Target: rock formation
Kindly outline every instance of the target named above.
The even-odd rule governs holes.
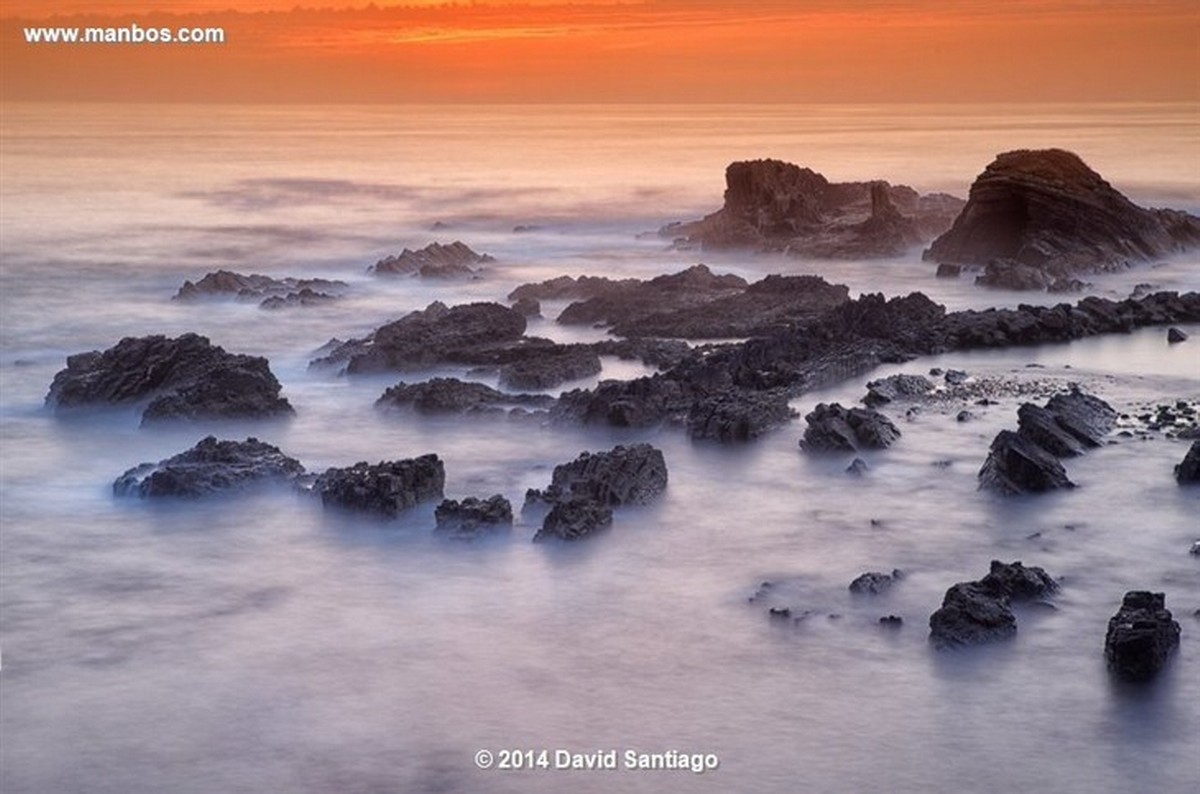
[[[200,497],[222,492],[241,490],[264,483],[289,481],[304,473],[304,468],[298,460],[285,455],[276,447],[251,437],[242,442],[221,440],[208,436],[186,451],[156,463],[144,463],[125,472],[113,484],[113,493],[120,496],[161,497]]]
[[[314,481],[313,492],[319,495],[325,505],[395,517],[402,511],[422,502],[442,498],[445,476],[443,464],[435,454],[428,454],[417,458],[382,462],[372,465],[362,461],[348,468],[329,468]]]
[[[1058,589],[1054,580],[1040,567],[1025,567],[1019,562],[1007,564],[995,560],[991,562],[989,574],[980,580],[955,584],[946,593],[942,606],[930,616],[931,641],[940,648],[974,645],[1011,637],[1016,634],[1017,624],[1011,606],[1012,601],[1036,600],[1051,594]]]
[[[1180,464],[1176,465],[1174,471],[1177,482],[1181,485],[1191,485],[1200,484],[1200,440],[1195,440],[1191,445]]]
[[[869,595],[879,595],[891,589],[893,585],[903,578],[903,572],[895,568],[891,573],[878,572],[874,571],[864,573],[854,579],[848,587],[851,593]]]
[[[1105,641],[1105,656],[1110,668],[1117,677],[1133,681],[1143,681],[1151,679],[1163,668],[1178,645],[1181,631],[1179,623],[1173,620],[1171,612],[1165,608],[1165,594],[1142,591],[1130,591],[1125,594],[1121,608],[1109,621]]]
[[[473,539],[488,533],[509,530],[513,523],[513,513],[511,503],[501,495],[497,494],[485,499],[469,497],[461,501],[453,500],[444,500],[435,510],[436,532],[458,539]]]
[[[336,300],[349,286],[344,282],[324,279],[300,279],[289,277],[280,279],[258,274],[245,275],[225,270],[218,270],[207,274],[197,282],[186,280],[172,299],[179,301],[193,301],[217,297],[235,297],[239,299],[259,301],[262,308],[273,309],[321,304]]]
[[[1013,151],[1001,154],[974,180],[967,203],[949,230],[934,241],[924,255],[927,260],[948,264],[988,266],[981,283],[1016,289],[1042,289],[1083,274],[1125,267],[1129,264],[1160,258],[1200,245],[1200,219],[1181,211],[1139,208],[1086,165],[1076,154],[1058,149]]]
[[[422,412],[433,413],[497,413],[509,408],[518,408],[534,410],[547,409],[554,403],[554,398],[546,395],[510,394],[499,391],[481,383],[467,382],[452,378],[434,378],[424,382],[410,384],[402,382],[388,388],[376,402],[377,406],[384,408],[409,407]]]
[[[871,409],[853,408],[847,409],[836,403],[828,404],[820,403],[804,418],[808,424],[800,444],[802,448],[811,451],[821,451],[852,452],[861,449],[881,449],[889,446],[902,434],[885,415]]]
[[[415,275],[427,278],[458,278],[471,276],[479,271],[476,266],[494,261],[492,256],[477,253],[459,240],[447,245],[434,242],[424,248],[414,251],[406,248],[399,254],[389,256],[376,262],[368,271],[378,275],[396,276],[401,275]]]
[[[271,372],[266,358],[228,353],[197,334],[185,334],[176,338],[161,336],[127,337],[108,350],[76,354],[67,358],[67,367],[56,374],[44,402],[58,411],[96,404],[114,405],[146,403],[142,418],[143,423],[166,419],[260,418],[292,414],[292,406],[280,395],[281,385]]]

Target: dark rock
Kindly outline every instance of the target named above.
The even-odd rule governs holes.
[[[941,608],[930,616],[931,639],[939,648],[979,644],[1014,636],[1017,629],[1016,619],[1010,607],[1011,601],[1038,599],[1054,592],[1058,585],[1039,567],[1026,568],[1019,562],[1007,564],[992,560],[989,574],[980,580],[955,584],[947,592]]]
[[[410,384],[401,382],[387,389],[375,404],[381,407],[411,407],[419,411],[455,413],[472,412],[492,412],[515,406],[531,409],[548,409],[555,401],[549,395],[507,394],[480,383],[466,382],[451,378],[435,378],[425,382]]]
[[[854,451],[860,449],[881,449],[889,446],[902,435],[892,422],[880,413],[870,409],[853,408],[847,409],[836,403],[827,405],[821,402],[805,418],[808,423],[801,445],[804,449],[814,451]]]
[[[746,280],[734,275],[715,275],[702,263],[678,273],[660,276],[646,281],[635,281],[611,288],[598,295],[571,304],[558,316],[557,321],[564,324],[602,324],[609,325],[627,323],[649,316],[709,303],[721,296],[744,291],[747,286]]]
[[[966,382],[970,377],[967,371],[951,369],[945,372],[944,377],[944,381],[950,385],[960,385]]]
[[[603,277],[587,276],[572,277],[564,275],[538,283],[520,285],[507,295],[509,300],[516,301],[531,299],[540,300],[577,300],[586,299],[640,284],[638,279],[628,279],[616,280]]]
[[[325,505],[382,514],[391,517],[421,502],[442,498],[445,476],[443,464],[435,454],[428,454],[417,458],[382,462],[372,465],[362,461],[349,468],[329,468],[315,480],[312,491],[320,495]]]
[[[983,284],[1000,280],[1012,288],[1044,288],[1061,278],[1069,279],[1078,274],[1124,267],[1127,263],[1153,260],[1200,244],[1200,219],[1179,211],[1142,209],[1132,203],[1073,154],[1059,149],[1011,151],[998,156],[973,183],[967,203],[948,232],[933,241],[924,258],[941,263],[987,265],[994,273],[985,273]]]
[[[892,186],[885,182],[832,183],[813,170],[774,160],[731,163],[726,170],[726,188],[723,208],[698,221],[664,227],[659,234],[683,240],[684,246],[698,245],[715,249],[745,247],[766,250],[785,250],[796,255],[823,258],[854,258],[895,256],[946,228],[963,202],[948,196],[920,196],[908,186]]]
[[[768,611],[768,616],[772,619],[790,619],[792,614],[790,607],[770,607]]]
[[[1188,552],[1193,556],[1200,556],[1200,540],[1193,542],[1193,543]]]
[[[459,240],[446,245],[435,242],[423,248],[415,251],[405,248],[400,254],[389,256],[376,262],[368,271],[378,275],[416,275],[433,278],[452,278],[470,276],[477,272],[476,265],[495,261],[491,256],[477,253]]]
[[[795,415],[788,402],[788,395],[782,391],[740,393],[735,390],[727,390],[697,399],[689,410],[687,418],[688,431],[692,438],[717,440],[723,442],[747,441],[758,437],[768,430],[790,420]]]
[[[517,300],[512,304],[512,309],[523,316],[528,318],[541,316],[541,308],[540,303],[536,298],[526,297]]]
[[[513,513],[511,503],[501,495],[497,494],[485,499],[469,497],[460,502],[455,500],[444,500],[435,510],[436,532],[444,533],[456,538],[474,538],[490,532],[510,529],[513,522]]]
[[[868,463],[860,458],[855,458],[845,470],[846,473],[852,476],[859,477],[864,476],[869,469]]]
[[[1004,595],[1015,600],[1029,600],[1040,599],[1052,594],[1058,590],[1058,584],[1040,567],[1026,567],[1019,561],[1007,564],[993,559],[990,564],[989,573],[979,582],[989,591]]]
[[[1033,266],[1010,259],[996,259],[987,263],[982,274],[976,277],[975,283],[982,286],[1020,291],[1048,289],[1054,282],[1054,277]]]
[[[903,625],[903,621],[902,617],[895,615],[887,615],[879,618],[879,624],[889,628],[899,628]]]
[[[554,537],[566,540],[577,540],[611,526],[613,515],[611,507],[591,499],[573,499],[566,501],[556,502],[546,516],[542,528],[535,534],[534,541],[538,542]]]
[[[1018,433],[1022,436],[1056,457],[1072,457],[1082,454],[1085,450],[1081,442],[1068,432],[1058,423],[1056,415],[1048,409],[1026,402],[1018,410]]]
[[[1076,388],[1069,392],[1056,394],[1047,402],[1046,407],[1060,426],[1086,447],[1096,448],[1102,445],[1105,438],[1115,425],[1118,413],[1106,402],[1094,396],[1084,393]]]
[[[957,413],[956,417],[956,421],[960,422],[965,422],[973,420],[975,417],[971,411],[967,410],[962,410]]]
[[[649,444],[640,443],[627,446],[618,446],[607,452],[582,452],[575,461],[555,466],[550,486],[543,492],[530,492],[533,498],[553,503],[586,500],[592,500],[602,505],[613,506],[646,504],[657,498],[667,487],[668,475],[662,452]]]
[[[1195,440],[1191,445],[1182,462],[1175,466],[1174,472],[1177,482],[1181,485],[1194,485],[1200,483],[1200,440]]]
[[[216,297],[235,297],[240,299],[260,301],[260,306],[271,309],[292,306],[308,306],[335,300],[348,286],[345,282],[325,279],[300,279],[289,277],[280,279],[258,274],[245,275],[225,270],[219,270],[207,274],[196,283],[186,280],[172,299],[180,301],[193,301]]]
[[[311,306],[325,304],[337,300],[339,296],[321,292],[316,292],[307,288],[295,292],[291,292],[284,295],[277,295],[266,298],[260,303],[260,308],[271,310],[276,310],[304,306]]]
[[[552,388],[562,383],[592,376],[601,373],[602,365],[598,355],[590,350],[579,348],[566,348],[561,351],[528,358],[505,365],[500,369],[500,381],[502,385],[513,388],[540,390]]]
[[[1179,343],[1188,340],[1188,335],[1180,329],[1175,327],[1169,327],[1167,331],[1167,341],[1172,344]]]
[[[127,471],[113,483],[114,494],[121,496],[160,497],[200,497],[226,491],[240,490],[270,482],[286,482],[304,473],[304,468],[298,460],[285,455],[276,447],[252,437],[242,441],[220,441],[209,435],[189,450],[156,463],[145,463]]]
[[[1110,668],[1117,677],[1133,681],[1143,681],[1151,679],[1164,667],[1173,651],[1178,647],[1181,630],[1179,623],[1172,619],[1172,613],[1165,608],[1165,594],[1142,591],[1130,591],[1125,594],[1121,608],[1109,621],[1105,641],[1105,656]]]
[[[926,377],[919,375],[898,374],[867,383],[868,394],[863,398],[862,402],[870,407],[886,404],[898,399],[913,398],[922,396],[933,390],[934,384]]]
[[[1058,459],[1028,438],[1016,432],[1003,429],[992,442],[988,456],[979,473],[980,488],[996,491],[1004,494],[1016,494],[1074,487]]]
[[[259,418],[293,414],[292,406],[280,394],[281,387],[264,358],[230,353],[195,334],[185,334],[174,339],[163,336],[127,337],[104,352],[93,351],[67,357],[67,367],[56,374],[44,402],[59,411],[86,405],[148,403],[143,413],[143,423],[165,419]]]
[[[866,572],[855,578],[849,585],[850,592],[860,594],[878,595],[891,589],[893,585],[903,577],[903,572],[894,569],[891,574],[880,572]]]
[[[962,273],[963,269],[961,265],[946,263],[942,263],[937,266],[935,276],[938,278],[958,278]]]
[[[558,402],[551,410],[551,418],[558,422],[592,424],[606,424],[618,427],[643,427],[655,425],[671,417],[685,417],[695,401],[692,391],[687,385],[658,374],[627,381],[605,380],[592,390],[572,390],[561,395]]]

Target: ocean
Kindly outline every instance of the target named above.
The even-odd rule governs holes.
[[[892,449],[866,455],[867,477],[846,477],[850,456],[807,456],[798,449],[802,418],[746,445],[692,442],[682,429],[569,428],[485,417],[433,418],[378,412],[372,402],[401,375],[346,377],[306,366],[328,339],[354,337],[431,302],[501,301],[514,286],[563,274],[649,277],[703,263],[753,280],[770,273],[817,273],[858,293],[922,291],[951,310],[1061,301],[1063,296],[984,290],[963,279],[937,279],[918,251],[885,261],[801,261],[780,256],[671,250],[652,230],[718,209],[729,161],[773,157],[810,167],[837,181],[880,178],[965,197],[972,180],[999,151],[1054,146],[1072,150],[1139,204],[1200,211],[1200,126],[1195,105],[927,106],[258,106],[5,104],[0,129],[0,791],[23,792],[409,792],[916,791],[1193,792],[1200,783],[1200,558],[1187,553],[1199,536],[1200,491],[1177,487],[1171,472],[1187,450],[1184,441],[1124,439],[1066,463],[1077,490],[1008,500],[976,491],[976,474],[994,434],[1015,425],[1018,404],[1077,382],[1124,412],[1200,396],[1200,326],[1182,326],[1194,340],[1168,347],[1161,327],[1060,345],[949,354],[883,368],[792,401],[801,416],[819,402],[857,403],[871,378],[938,367],[1018,381],[1038,396],[1005,395],[963,424],[953,403],[893,416],[904,435]],[[312,469],[436,453],[445,461],[447,498],[504,494],[515,504],[578,453],[645,439],[664,450],[671,484],[654,505],[619,510],[612,530],[577,544],[532,544],[536,524],[519,519],[511,534],[466,544],[435,539],[431,503],[389,522],[325,511],[314,498],[284,490],[178,503],[113,498],[111,481],[129,467],[182,452],[207,434],[270,441]],[[297,414],[292,420],[142,427],[133,408],[56,417],[42,402],[67,354],[110,347],[124,336],[197,331],[229,350],[267,356]],[[1063,585],[1052,606],[1019,609],[1016,639],[964,651],[936,652],[926,624],[949,585],[983,576],[993,558],[1042,566]],[[1177,656],[1152,687],[1115,684],[1102,658],[1106,623],[1130,589],[1162,590],[1184,631]],[[215,269],[345,280],[349,295],[330,304],[269,313],[248,302],[173,303],[179,284]],[[477,751],[494,755],[618,752],[717,756],[715,770],[478,769]],[[376,279],[365,269],[387,253],[456,239],[496,258],[475,281]],[[1092,279],[1088,294],[1125,298],[1138,285],[1200,291],[1200,258],[1195,253]],[[896,568],[908,575],[885,596],[854,598],[846,586],[861,572]],[[528,333],[564,341],[603,339],[604,331],[534,319]],[[601,378],[643,375],[644,365],[607,359]],[[792,623],[768,619],[770,605],[808,616]],[[877,624],[885,613],[904,617],[898,631]],[[464,377],[467,367],[429,371]],[[550,319],[566,302],[545,302]]]

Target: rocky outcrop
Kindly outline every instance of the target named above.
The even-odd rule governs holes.
[[[1193,485],[1200,484],[1200,440],[1195,440],[1191,445],[1180,464],[1176,465],[1174,470],[1176,481],[1181,485]]]
[[[225,492],[241,490],[271,482],[287,482],[304,473],[304,468],[299,461],[282,453],[280,449],[251,437],[243,441],[218,440],[213,436],[208,436],[186,451],[156,463],[144,463],[125,472],[113,483],[113,493],[120,496],[159,497],[200,497]]]
[[[1176,344],[1184,342],[1188,339],[1188,334],[1176,327],[1170,327],[1167,331],[1167,340],[1169,344]]]
[[[195,283],[186,279],[172,300],[180,301],[195,301],[212,298],[227,297],[260,302],[260,307],[272,309],[320,304],[335,300],[349,287],[345,282],[325,279],[300,279],[289,277],[280,279],[258,274],[245,275],[225,270],[218,270],[207,274]]]
[[[1165,606],[1165,594],[1142,591],[1130,591],[1125,594],[1121,608],[1109,621],[1105,641],[1105,656],[1110,669],[1119,678],[1134,681],[1145,681],[1151,679],[1163,668],[1178,645],[1181,631],[1179,623],[1172,619],[1172,614]]]
[[[442,498],[445,476],[443,464],[436,454],[428,454],[417,458],[382,462],[372,465],[362,461],[350,467],[328,469],[314,481],[313,492],[320,496],[324,505],[394,517],[402,511],[422,502]]]
[[[748,282],[736,275],[714,275],[707,266],[700,264],[677,273],[611,287],[597,295],[569,304],[556,319],[561,324],[618,325],[662,313],[708,304],[717,298],[744,291]]]
[[[477,253],[459,240],[447,245],[434,242],[424,248],[414,251],[406,248],[396,255],[392,255],[378,261],[368,270],[373,274],[390,276],[405,275],[410,276],[414,275],[426,278],[454,278],[469,277],[479,272],[476,266],[494,261],[492,256]]]
[[[901,436],[900,432],[886,416],[874,410],[857,408],[846,409],[838,403],[828,404],[820,403],[805,418],[808,426],[800,443],[801,447],[810,451],[852,452],[861,449],[881,449],[889,446]]]
[[[541,306],[539,300],[531,297],[518,298],[513,302],[512,309],[523,316],[529,318],[541,316]]]
[[[708,439],[727,443],[752,440],[773,428],[791,420],[796,415],[789,404],[789,395],[783,390],[743,393],[732,390],[727,390],[699,398],[693,402],[688,411],[686,421],[689,434],[694,439]]]
[[[229,353],[197,334],[185,334],[176,338],[162,336],[128,337],[103,352],[96,351],[69,356],[66,368],[56,374],[44,402],[58,411],[92,405],[146,404],[142,417],[143,424],[163,419],[201,419],[262,418],[293,414],[292,406],[280,394],[281,388],[265,358]]]
[[[1018,410],[1018,431],[1001,431],[992,442],[989,455],[979,473],[980,488],[1007,494],[1035,492],[1074,487],[1058,458],[1076,456],[1086,449],[1099,446],[1115,425],[1118,413],[1104,401],[1075,389],[1052,397],[1043,408],[1026,402]]]
[[[550,486],[542,491],[531,490],[527,495],[527,501],[558,503],[581,500],[588,500],[609,506],[638,505],[649,503],[662,494],[668,483],[668,473],[662,452],[649,444],[640,443],[627,446],[618,446],[607,452],[583,452],[572,462],[555,466]]]
[[[848,588],[852,593],[864,595],[878,595],[888,591],[895,584],[903,578],[903,572],[895,568],[891,573],[878,572],[874,571],[864,573],[854,579],[850,584]]]
[[[584,300],[637,285],[641,283],[638,279],[624,279],[618,280],[587,275],[576,277],[564,275],[541,282],[524,284],[511,291],[507,297],[510,301],[531,300]]]
[[[511,503],[501,495],[497,494],[485,499],[469,497],[461,501],[453,500],[444,500],[435,510],[436,532],[457,539],[473,539],[489,533],[511,529],[513,522],[513,513]]]
[[[674,238],[678,245],[716,249],[744,247],[762,250],[787,251],[795,255],[822,258],[863,258],[896,256],[947,228],[963,202],[945,195],[923,197],[907,186],[892,186],[885,182],[832,183],[816,171],[773,159],[732,163],[727,169],[724,207],[700,220],[663,227],[659,234]]]
[[[614,512],[610,506],[588,499],[573,499],[563,502],[556,502],[544,519],[543,525],[535,535],[533,541],[540,542],[552,538],[570,541],[581,539],[611,526]]]
[[[931,641],[939,648],[974,645],[1009,638],[1017,632],[1017,622],[1010,605],[1014,601],[1041,599],[1057,590],[1057,583],[1039,567],[1026,568],[1019,562],[1008,564],[992,560],[989,574],[980,580],[955,584],[946,593],[942,606],[930,616]]]
[[[1086,165],[1076,154],[1059,149],[1011,151],[998,156],[973,183],[967,203],[948,231],[933,241],[924,258],[939,263],[990,266],[982,281],[1011,288],[1040,289],[1076,275],[1119,268],[1132,263],[1156,259],[1200,245],[1200,219],[1180,211],[1139,208]]]
[[[866,383],[868,391],[862,402],[869,407],[875,407],[890,403],[896,400],[917,398],[926,394],[934,389],[934,385],[926,376],[903,374],[898,374]]]
[[[511,408],[519,408],[531,410],[546,410],[554,403],[554,399],[547,395],[513,394],[504,393],[481,383],[467,382],[452,378],[434,378],[424,382],[410,384],[402,382],[388,388],[376,402],[376,406],[383,408],[409,408],[428,413],[496,413]]]
[[[602,365],[598,355],[585,347],[562,346],[560,351],[527,358],[504,365],[500,370],[500,384],[509,388],[541,390],[549,389],[567,382],[597,375],[602,371]]]

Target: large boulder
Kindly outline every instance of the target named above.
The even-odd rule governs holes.
[[[494,261],[491,256],[477,253],[459,240],[446,245],[436,242],[415,251],[406,248],[399,254],[386,257],[376,262],[368,271],[378,275],[416,275],[429,278],[450,278],[471,276],[479,270],[476,266]]]
[[[512,407],[531,409],[548,409],[554,402],[554,398],[547,395],[509,394],[480,383],[462,381],[454,378],[434,378],[427,381],[416,383],[401,382],[387,389],[376,402],[376,406],[383,408],[409,408],[428,413],[488,413],[499,412]]]
[[[697,439],[708,439],[724,442],[736,442],[752,440],[773,428],[788,421],[795,415],[789,404],[787,393],[783,390],[755,392],[731,389],[704,396],[693,403],[687,415],[687,425],[690,436]]]
[[[800,443],[804,449],[814,451],[855,451],[861,449],[881,449],[890,446],[902,434],[886,416],[871,409],[853,408],[847,409],[837,403],[829,404],[820,403],[805,417],[808,426]]]
[[[1163,257],[1200,244],[1200,219],[1181,211],[1139,208],[1072,153],[1058,149],[1009,151],[998,156],[973,183],[966,205],[947,232],[936,239],[925,253],[925,258],[940,263],[989,266],[984,282],[1008,287],[1042,289],[1059,279]]]
[[[1012,637],[1017,631],[1016,618],[1011,608],[1011,602],[1041,599],[1055,592],[1058,588],[1057,583],[1040,567],[1024,567],[1020,561],[1008,564],[993,560],[988,574],[980,580],[955,584],[946,593],[942,606],[930,616],[931,641],[940,648],[974,645]]]
[[[144,463],[125,472],[113,484],[114,494],[121,496],[160,497],[200,497],[222,492],[240,490],[266,483],[291,481],[305,472],[299,461],[282,453],[280,449],[251,437],[243,441],[219,440],[209,435],[188,450],[156,463]]]
[[[934,389],[934,384],[923,375],[897,374],[873,381],[866,383],[868,393],[861,401],[869,407],[875,407],[889,403],[896,400],[917,398],[926,394]]]
[[[510,529],[513,523],[513,513],[511,503],[501,495],[497,494],[485,499],[469,497],[461,501],[453,500],[445,500],[435,509],[436,533],[460,539],[472,539],[488,533]]]
[[[1105,641],[1105,655],[1109,666],[1115,675],[1126,680],[1144,681],[1154,677],[1165,665],[1173,651],[1178,647],[1181,629],[1169,610],[1165,608],[1165,594],[1142,591],[1131,591],[1125,593],[1121,608],[1109,621]]]
[[[320,495],[324,504],[353,510],[378,513],[391,518],[421,502],[442,498],[445,476],[443,463],[435,454],[428,454],[417,458],[382,462],[372,465],[364,461],[349,467],[328,469],[316,479],[313,485],[313,492]]]
[[[1006,494],[1018,494],[1030,492],[1041,492],[1075,487],[1068,477],[1064,468],[1057,458],[1028,437],[1015,431],[1003,430],[995,438],[990,447],[988,456],[978,474],[980,488]]]
[[[614,506],[645,504],[654,500],[665,490],[668,480],[668,473],[662,452],[648,443],[639,443],[626,446],[618,446],[607,452],[583,452],[574,461],[556,466],[553,472],[550,486],[542,492],[530,491],[530,499],[556,503],[578,500],[591,500],[603,505]]]
[[[1180,464],[1176,465],[1174,471],[1177,482],[1181,485],[1191,485],[1200,484],[1200,440],[1195,440],[1191,445]]]
[[[69,356],[66,368],[56,374],[44,402],[58,411],[85,406],[103,404],[112,405],[146,403],[142,423],[165,419],[263,418],[292,414],[293,409],[286,399],[280,396],[281,387],[265,358],[229,353],[202,336],[190,333],[174,338],[162,336],[128,337],[103,352],[96,351]]]

